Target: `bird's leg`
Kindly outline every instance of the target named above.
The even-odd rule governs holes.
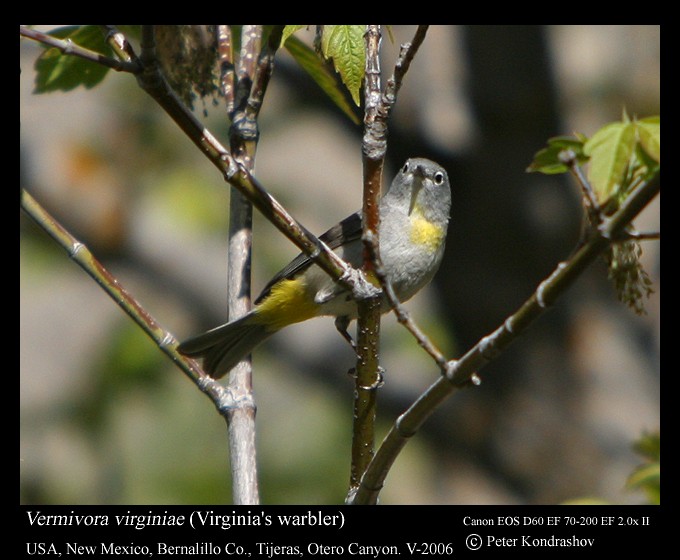
[[[348,332],[347,328],[348,328],[350,322],[350,318],[346,316],[337,316],[334,323],[337,330],[341,335],[351,346],[354,352],[356,353],[356,343]]]

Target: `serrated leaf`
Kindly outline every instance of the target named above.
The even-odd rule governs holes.
[[[657,117],[649,117],[637,121],[639,142],[646,154],[659,164],[660,162],[660,117],[656,116]]]
[[[554,174],[563,173],[568,171],[568,166],[562,161],[562,155],[565,150],[569,150],[573,152],[576,158],[577,162],[582,163],[588,159],[583,153],[583,140],[578,138],[563,136],[548,139],[548,146],[536,153],[532,162],[526,169],[527,172],[538,172],[546,174]]]
[[[89,89],[100,83],[108,73],[109,68],[73,55],[62,54],[58,48],[48,48],[35,62],[36,77],[34,93],[43,93],[57,91],[69,91],[81,85]],[[48,34],[57,38],[71,41],[80,46],[107,56],[112,56],[112,50],[106,42],[103,34],[97,26],[70,26],[53,30]]]
[[[283,30],[281,40],[280,46],[284,46],[286,40],[296,32],[301,29],[308,27],[305,25],[286,25]]]
[[[604,201],[622,185],[636,144],[636,125],[632,122],[615,122],[605,126],[595,133],[584,145],[584,154],[590,157],[590,163],[588,171],[588,178],[599,200]]]
[[[365,71],[365,49],[364,38],[365,26],[359,25],[328,25],[323,28],[321,43],[322,52],[326,58],[332,59],[334,65],[356,105],[360,106],[360,91]]]
[[[354,112],[354,110],[341,89],[335,76],[331,73],[315,51],[294,36],[289,36],[285,43],[285,47],[288,51],[300,65],[339,108],[351,119],[354,124],[359,124],[360,120]]]

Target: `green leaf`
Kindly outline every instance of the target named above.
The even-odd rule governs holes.
[[[588,159],[583,153],[583,146],[584,140],[580,138],[561,136],[548,139],[548,146],[536,153],[532,162],[526,169],[527,172],[538,172],[546,174],[554,174],[563,173],[568,171],[568,166],[564,163],[563,158],[564,153],[568,150],[574,154],[578,163],[583,163]]]
[[[599,200],[604,201],[613,193],[619,190],[624,183],[630,161],[636,145],[636,124],[632,122],[615,122],[607,125],[596,132],[584,145],[584,154],[590,157],[590,163],[588,171],[588,178]]]
[[[645,464],[641,465],[632,472],[627,481],[627,487],[631,489],[640,489],[645,492],[650,503],[655,504],[660,504],[660,433],[658,432],[646,433],[638,440],[634,444],[634,450],[648,461]]]
[[[658,116],[641,119],[637,122],[638,136],[639,142],[645,153],[655,161],[660,164],[660,117]]]
[[[628,479],[627,483],[628,487],[637,488],[654,484],[660,479],[660,464],[657,462],[651,464],[645,465],[638,468],[632,473]]]
[[[365,71],[365,49],[364,38],[365,26],[359,25],[328,25],[323,28],[321,43],[323,55],[327,58],[331,59],[343,82],[348,89],[355,104],[360,106],[360,90]]]
[[[660,504],[660,466],[659,462],[655,462],[639,467],[633,471],[627,480],[626,485],[629,489],[640,489],[646,493],[648,501],[653,504]]]
[[[282,33],[281,41],[280,46],[284,46],[286,40],[299,30],[308,27],[305,25],[286,25]]]
[[[354,110],[341,89],[334,75],[327,68],[319,56],[308,46],[294,36],[289,36],[285,43],[285,47],[288,51],[300,65],[339,108],[351,119],[354,124],[359,124],[360,120],[354,112]]]
[[[57,91],[69,91],[81,85],[89,89],[100,83],[108,73],[109,68],[73,55],[62,54],[57,48],[52,47],[47,49],[35,62],[36,77],[34,93],[43,93]],[[60,39],[69,40],[80,46],[107,56],[112,56],[112,50],[106,42],[104,35],[97,26],[71,26],[55,29],[48,34]]]
[[[655,431],[653,432],[645,432],[639,439],[634,442],[633,449],[636,453],[651,461],[660,461],[660,431]]]

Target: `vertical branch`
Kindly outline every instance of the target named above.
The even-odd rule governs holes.
[[[378,201],[387,146],[387,119],[408,68],[425,37],[428,26],[419,26],[411,43],[403,45],[393,75],[387,82],[384,94],[381,94],[380,67],[379,55],[381,39],[379,26],[368,25],[366,33],[366,57],[364,133],[362,144],[364,171],[364,228],[363,233],[365,270],[372,273],[380,282],[382,290],[395,310],[405,315],[384,272],[381,262],[378,237],[379,211]],[[353,453],[351,489],[347,499],[347,503],[358,503],[357,497],[369,489],[377,499],[382,481],[373,488],[364,476],[369,467],[375,464],[373,432],[370,440],[365,436],[357,438],[368,431],[367,423],[373,431],[376,405],[376,390],[379,384],[380,369],[378,357],[380,314],[380,302],[374,298],[359,303],[358,331],[358,345],[361,357],[357,369],[357,389],[355,393],[355,425],[353,450],[363,444],[363,452],[360,448]],[[357,456],[357,463],[355,467],[355,452]]]
[[[232,478],[232,496],[234,504],[259,504],[255,439],[255,424],[256,408],[252,391],[252,369],[250,359],[246,359],[235,366],[229,373],[228,388],[236,398],[236,405],[228,411],[230,459]],[[229,319],[234,319],[247,313],[251,309],[250,281],[252,234],[252,204],[239,192],[232,187],[231,192],[229,212],[227,290]]]
[[[231,373],[225,393],[231,397],[230,404],[219,409],[227,420],[231,465],[233,502],[237,504],[259,504],[255,447],[255,406],[252,396],[251,367],[247,364],[239,364]],[[157,63],[153,26],[142,26],[141,58],[143,70],[138,77],[141,86],[162,105],[185,131],[201,131],[196,143],[220,165],[235,166],[232,156],[213,139],[191,113],[186,110],[164,79]],[[232,189],[230,209],[230,225],[228,257],[228,314],[233,318],[246,313],[250,307],[250,225],[252,221],[252,212],[250,204],[240,192]],[[221,66],[232,56],[230,45],[231,37],[222,27],[218,32],[218,46]],[[235,143],[239,148],[235,153],[247,152],[240,148],[244,143],[232,141],[232,147]],[[249,156],[242,159],[250,162],[253,158]],[[237,135],[233,131],[237,129],[232,128],[232,138]],[[248,165],[246,172],[250,171],[253,165]]]
[[[243,397],[238,406],[233,408],[228,415],[233,500],[235,504],[259,504],[255,439],[255,422],[256,408],[252,393],[252,366],[249,356],[230,371],[228,385],[232,393]],[[233,320],[247,313],[251,308],[251,288],[252,204],[239,192],[232,187],[230,195],[227,289],[229,319]],[[257,136],[255,121],[246,122],[243,108],[253,81],[255,53],[259,51],[261,40],[261,28],[257,26],[243,26],[241,45],[233,88],[233,111],[231,115],[230,143],[233,157],[249,171],[253,170]],[[227,88],[231,78],[227,75]]]
[[[350,490],[357,488],[363,474],[374,455],[375,422],[377,402],[377,389],[380,383],[379,349],[380,315],[381,298],[377,296],[358,301],[357,341],[358,355],[356,372]],[[368,274],[374,271],[373,256],[378,248],[379,199],[386,143],[384,122],[376,117],[380,104],[380,69],[379,54],[381,38],[379,26],[367,26],[365,38],[366,42],[364,142],[362,147],[364,158],[363,231],[364,253],[364,272]]]
[[[274,29],[266,46],[262,46],[262,26],[245,25],[242,30],[240,51],[237,64],[229,63],[230,52],[233,48],[227,26],[219,26],[220,63],[223,74],[223,87],[230,97],[227,104],[232,125],[230,129],[230,142],[231,152],[235,160],[252,173],[259,134],[257,118],[273,67],[275,50],[280,40],[280,30]],[[230,411],[228,418],[230,429],[230,450],[234,504],[259,504],[255,440],[255,418],[256,408],[252,394],[252,364],[247,358],[230,371],[228,386],[231,393],[237,397],[239,404]],[[251,308],[250,284],[252,237],[252,205],[242,193],[232,187],[230,201],[227,290],[228,294],[228,313],[231,320],[246,314]]]

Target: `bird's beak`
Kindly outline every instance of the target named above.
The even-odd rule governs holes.
[[[418,194],[421,189],[423,185],[423,181],[425,178],[425,172],[423,168],[418,164],[413,172],[411,198],[409,208],[409,214],[410,216],[415,207]]]

